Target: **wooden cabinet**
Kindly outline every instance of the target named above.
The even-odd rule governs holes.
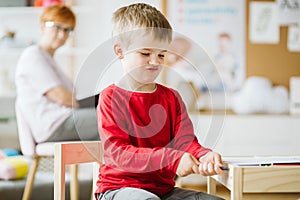
[[[208,193],[212,194],[216,194],[216,184],[217,182],[223,185],[230,190],[230,200],[243,200],[243,194],[248,193],[300,193],[300,166],[243,166],[228,164],[229,170],[222,175],[218,175],[210,177],[208,177]]]

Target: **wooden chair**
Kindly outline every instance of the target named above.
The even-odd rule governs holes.
[[[17,104],[16,104],[15,108],[16,114],[19,141],[21,149],[24,156],[31,157],[33,161],[30,168],[24,190],[22,200],[28,200],[30,199],[34,183],[35,177],[41,158],[54,158],[54,142],[38,143],[34,140],[31,129],[25,119],[24,114]],[[70,169],[71,176],[70,189],[70,195],[72,200],[78,200],[78,193],[76,187],[78,187],[77,169],[78,165],[73,165]]]
[[[96,182],[96,178],[99,171],[100,164],[102,163],[102,147],[100,141],[83,141],[77,142],[64,142],[55,144],[54,159],[54,200],[65,200],[65,180],[66,166],[69,165],[94,162],[93,179],[93,191],[95,191]],[[78,188],[78,185],[75,185],[76,189]],[[92,196],[93,198],[93,193]]]

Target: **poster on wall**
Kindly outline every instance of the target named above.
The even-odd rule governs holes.
[[[300,24],[300,0],[277,0],[276,3],[277,3],[278,11],[278,16],[281,16],[279,17],[278,18],[278,23],[281,25]]]
[[[171,59],[171,64],[178,70],[180,75],[186,75],[185,79],[187,79],[203,92],[234,92],[240,88],[245,76],[245,0],[167,0],[167,16],[171,23],[175,33],[174,41],[179,43],[173,45],[176,53],[179,52],[183,58],[187,58],[185,65],[183,61],[174,63],[179,59]],[[186,67],[188,62],[193,67]],[[205,61],[204,57],[208,58]]]
[[[289,25],[288,34],[288,38],[287,43],[288,41],[287,47],[288,45],[288,50],[292,52],[300,52],[300,25],[291,25],[290,27]]]
[[[249,18],[250,24],[249,28],[250,32],[249,34],[250,36],[250,41],[253,43],[275,44],[279,44],[279,29],[278,18],[278,11],[276,3],[270,2],[251,2],[250,7],[250,20]]]

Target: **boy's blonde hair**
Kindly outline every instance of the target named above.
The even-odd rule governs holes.
[[[131,43],[131,41],[136,34],[133,34],[133,32],[139,32],[138,35],[141,33],[151,33],[154,37],[154,38],[162,41],[166,41],[170,43],[172,39],[172,28],[170,24],[164,15],[158,10],[154,7],[150,5],[143,3],[138,3],[125,6],[120,8],[114,12],[112,20],[113,24],[113,30],[112,34],[115,39],[119,42],[123,43],[123,45],[127,45]]]
[[[48,22],[46,21],[51,21],[65,23],[70,23],[73,29],[75,28],[76,23],[76,19],[75,15],[72,10],[68,7],[62,4],[56,4],[45,8],[40,18],[40,22],[43,23]]]

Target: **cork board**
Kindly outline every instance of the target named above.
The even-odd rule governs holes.
[[[289,52],[287,48],[287,44],[288,26],[280,27],[280,42],[277,44],[254,44],[249,41],[249,7],[251,0],[247,0],[246,30],[246,75],[247,77],[255,75],[268,77],[272,81],[274,85],[283,85],[289,88],[289,80],[291,76],[300,76],[300,52]],[[269,0],[270,2],[274,2],[273,0]]]

